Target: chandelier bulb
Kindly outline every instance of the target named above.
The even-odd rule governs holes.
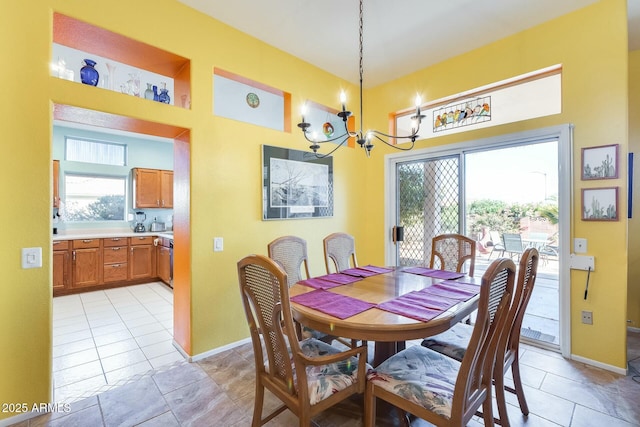
[[[342,111],[346,111],[346,95],[343,89],[340,94],[340,102],[342,107]]]

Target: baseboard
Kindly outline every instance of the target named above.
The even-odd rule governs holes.
[[[622,368],[615,366],[606,364],[576,355],[572,354],[571,359],[585,364],[599,368],[619,374],[627,376],[627,368]]]
[[[250,337],[210,350],[206,352],[191,356],[187,354],[177,343],[173,343],[177,349],[185,358],[189,362],[196,362],[208,357],[215,355],[234,348],[251,342],[251,338]]]

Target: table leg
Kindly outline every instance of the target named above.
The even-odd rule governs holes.
[[[376,367],[393,355],[405,348],[405,341],[393,342],[382,342],[376,341],[375,346],[373,362],[373,366]]]

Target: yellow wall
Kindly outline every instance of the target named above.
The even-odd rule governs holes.
[[[627,306],[629,325],[635,328],[640,328],[640,198],[640,143],[640,49],[629,53],[629,151],[634,153],[633,206],[633,215],[628,224],[629,247],[628,252],[629,273],[628,282],[628,302]]]
[[[333,219],[262,222],[261,217],[260,144],[307,149],[296,127],[298,106],[307,98],[330,106],[336,105],[338,88],[345,87],[353,99],[358,90],[339,79],[223,25],[173,0],[113,0],[104,7],[80,0],[41,0],[37,6],[29,2],[6,3],[0,23],[0,45],[5,66],[0,69],[5,95],[2,107],[5,161],[1,169],[3,207],[0,211],[4,238],[2,253],[3,280],[0,301],[0,343],[0,402],[47,402],[51,394],[51,242],[49,217],[51,201],[51,102],[66,104],[171,124],[191,130],[191,215],[192,353],[198,354],[249,336],[238,296],[235,263],[248,253],[266,253],[266,243],[281,234],[296,234],[308,240],[312,274],[323,272],[321,239],[332,231],[349,231],[357,236],[359,259],[382,264],[385,232],[383,225],[383,148],[378,146],[368,161],[359,150],[342,150],[334,158],[335,210]],[[367,92],[367,117],[377,121],[364,125],[384,129],[388,112],[408,106],[405,94],[419,91],[430,100],[556,63],[564,63],[564,111],[561,115],[421,142],[419,146],[442,144],[570,122],[576,123],[576,156],[581,147],[617,142],[626,154],[627,81],[626,4],[623,0],[605,0],[591,7]],[[169,107],[49,77],[52,11],[57,11],[192,59],[192,110]],[[590,298],[586,303],[581,300],[582,278],[574,273],[572,295],[573,353],[616,366],[624,366],[624,327],[626,300],[626,220],[615,223],[586,223],[574,218],[575,236],[589,238],[590,253],[596,256],[598,272],[593,275]],[[289,134],[212,116],[212,68],[216,66],[292,93],[294,132]],[[20,269],[20,247],[43,247],[43,269],[25,270]],[[594,310],[595,326],[589,327],[577,323],[580,309]],[[212,253],[212,237],[225,237],[225,252]],[[575,175],[576,205],[583,185]],[[614,182],[626,194],[623,178]],[[624,212],[627,204],[622,200],[619,211]]]
[[[627,61],[626,2],[621,0],[603,0],[594,5],[507,38],[368,91],[367,117],[378,120],[368,125],[379,129],[386,127],[386,113],[409,107],[411,97],[417,91],[422,93],[424,101],[433,100],[556,64],[562,64],[563,101],[562,114],[421,141],[416,144],[418,148],[461,142],[568,123],[575,124],[573,198],[574,214],[571,220],[572,237],[587,237],[589,254],[596,257],[596,272],[591,275],[588,301],[583,299],[586,276],[584,272],[571,272],[571,352],[578,356],[621,368],[626,368],[626,313],[627,271],[626,214],[627,94]],[[582,182],[579,177],[581,148],[605,144],[620,144],[620,178],[615,180]],[[585,222],[580,219],[581,188],[619,186],[619,222]],[[382,215],[370,215],[360,235],[359,257],[375,262],[383,262],[384,234],[384,219]],[[380,152],[391,152],[378,143],[375,154],[367,165],[366,177],[370,184],[370,212],[383,212],[383,159]],[[594,311],[594,326],[581,325],[579,313],[583,310]]]

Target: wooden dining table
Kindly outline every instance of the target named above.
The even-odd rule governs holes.
[[[373,365],[378,365],[404,347],[405,341],[432,336],[445,331],[472,313],[477,307],[479,297],[477,296],[456,304],[429,321],[422,321],[374,307],[345,319],[341,319],[292,301],[291,306],[294,319],[304,325],[324,333],[349,339],[375,341]],[[413,291],[418,291],[444,280],[405,272],[401,267],[391,272],[363,278],[356,282],[332,288],[327,291],[344,295],[375,304],[379,304],[401,296]],[[290,288],[290,297],[314,291],[312,287],[297,283]],[[463,281],[480,285],[481,279],[465,277]]]

